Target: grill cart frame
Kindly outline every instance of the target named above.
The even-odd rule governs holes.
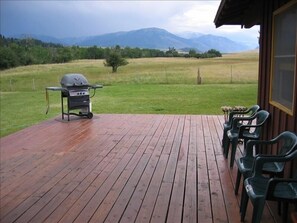
[[[62,118],[64,121],[64,115],[67,115],[67,120],[70,121],[70,115],[85,117],[91,119],[93,116],[90,98],[94,96],[97,88],[102,88],[102,85],[90,85],[84,75],[75,73],[71,74],[66,74],[62,77],[61,82],[61,87],[46,87],[46,97],[48,104],[46,114],[48,113],[49,107],[48,90],[55,91],[61,91],[61,108]],[[72,112],[74,110],[80,110],[78,113]],[[90,97],[90,91],[93,90],[92,96]]]

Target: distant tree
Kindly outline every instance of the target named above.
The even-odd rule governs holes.
[[[87,50],[87,59],[103,59],[104,57],[104,49],[100,48],[96,47],[98,46],[92,46],[94,47],[89,47]]]
[[[218,51],[214,49],[211,49],[203,53],[196,53],[196,56],[194,57],[199,58],[211,58],[218,57],[222,57],[222,54]]]
[[[105,66],[109,66],[112,67],[112,71],[113,73],[117,72],[118,67],[120,66],[124,66],[128,64],[128,61],[124,58],[123,58],[117,48],[116,50],[112,50],[106,58],[104,64]]]
[[[139,48],[135,48],[125,47],[122,52],[121,54],[123,57],[132,58],[141,58],[142,56],[142,50]]]
[[[18,57],[12,49],[7,47],[0,47],[0,69],[6,69],[14,67],[18,65],[19,64]]]
[[[219,51],[214,49],[211,49],[206,52],[209,56],[210,57],[222,57],[222,55]]]
[[[63,63],[68,62],[72,60],[71,55],[71,49],[66,47],[62,47],[64,48],[57,48],[56,54],[55,55],[53,59],[53,62],[56,63]]]
[[[166,56],[171,57],[178,57],[178,51],[173,47],[169,47],[168,51],[165,52]]]
[[[189,57],[196,57],[197,55],[196,50],[192,49],[190,49],[189,52]]]

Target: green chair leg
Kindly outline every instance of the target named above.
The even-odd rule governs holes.
[[[246,214],[246,211],[248,203],[249,198],[244,188],[243,186],[243,188],[241,198],[240,208],[241,218],[241,222],[243,222]]]
[[[241,173],[239,169],[237,172],[236,182],[235,187],[235,195],[239,194],[238,193],[238,191],[240,184],[240,182],[242,174]]]
[[[232,142],[231,152],[230,163],[230,167],[233,167],[234,164],[236,151],[238,142],[238,138],[233,138],[231,144]]]
[[[252,222],[255,223],[260,223],[264,207],[265,203],[265,199],[256,199],[254,202],[253,214],[252,218]]]
[[[224,147],[224,153],[226,160],[228,157],[229,150],[230,144],[230,140],[228,140],[230,139],[226,140]]]

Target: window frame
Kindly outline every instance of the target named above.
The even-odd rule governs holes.
[[[296,87],[297,71],[297,26],[296,29],[295,52],[295,58],[293,67],[294,69],[293,79],[292,100],[292,104],[290,108],[281,103],[278,99],[278,101],[272,98],[273,92],[274,78],[275,74],[274,69],[276,55],[275,54],[276,42],[275,44],[276,18],[276,17],[282,13],[284,13],[290,9],[292,7],[296,7],[297,5],[297,1],[292,1],[273,12],[272,31],[272,42],[271,61],[270,82],[269,103],[290,115],[293,116],[295,112],[296,93],[297,85]]]

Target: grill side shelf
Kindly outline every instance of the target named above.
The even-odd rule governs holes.
[[[46,90],[46,104],[47,102],[46,112],[44,113],[48,114],[50,108],[49,97],[48,93],[49,89],[51,91],[61,91],[61,92],[66,90],[68,90],[62,87],[47,87],[45,88]]]

